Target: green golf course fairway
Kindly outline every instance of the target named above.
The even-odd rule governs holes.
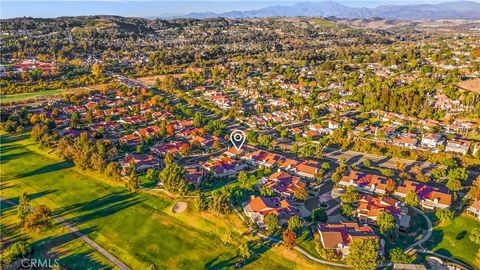
[[[232,216],[210,220],[199,215],[192,215],[189,210],[179,215],[178,219],[169,213],[174,202],[143,193],[131,195],[122,187],[113,187],[72,170],[70,162],[52,160],[29,150],[28,139],[7,136],[2,136],[2,197],[16,199],[23,190],[33,197],[32,205],[44,204],[82,230],[96,242],[134,269],[144,269],[151,264],[164,268],[182,268],[187,269],[200,268],[216,257],[228,259],[236,255],[236,249],[223,244],[218,234],[231,227],[226,223]]]
[[[0,97],[0,102],[7,102],[24,100],[37,97],[38,96],[49,96],[63,93],[67,91],[66,89],[52,89],[54,90],[35,91],[37,92],[24,93],[8,95],[4,95]]]
[[[132,195],[119,183],[115,186],[89,176],[90,172],[79,172],[68,162],[62,161],[33,144],[27,135],[1,135],[1,180],[2,198],[16,201],[22,192],[27,192],[30,196],[32,206],[44,204],[78,228],[89,237],[133,269],[145,269],[153,264],[157,269],[209,269],[232,268],[237,260],[238,246],[247,241],[259,241],[251,236],[246,236],[247,230],[236,215],[219,216],[208,212],[197,213],[190,201],[187,211],[175,215],[170,211],[176,201],[159,195],[142,192]],[[41,243],[50,239],[60,239],[70,232],[57,225],[40,236],[32,237],[15,228],[16,211],[10,206],[10,210],[2,211],[2,228],[11,228],[10,236],[20,235],[31,238],[38,248],[48,250],[39,250],[40,254],[49,253],[59,250],[65,251],[59,254],[61,264],[71,262],[73,257],[78,265],[91,265],[93,269],[112,267],[111,263],[83,243],[73,237],[70,241],[50,241],[48,246]],[[276,268],[289,268],[294,267],[318,269],[323,267],[307,260],[296,252],[292,251],[295,255],[285,257],[285,247],[271,246],[262,250],[248,266],[258,269],[270,268],[274,260]],[[228,244],[221,240],[228,230],[232,236]]]

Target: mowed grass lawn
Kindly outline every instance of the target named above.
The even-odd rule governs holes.
[[[209,269],[232,268],[237,261],[238,246],[247,241],[258,241],[258,239],[247,235],[248,231],[236,215],[219,216],[208,212],[197,213],[190,201],[187,211],[176,215],[171,212],[174,201],[153,192],[143,192],[133,195],[128,193],[121,184],[113,185],[89,176],[90,172],[80,172],[70,164],[40,150],[24,136],[1,135],[1,185],[3,198],[17,200],[20,192],[27,192],[32,197],[32,205],[46,204],[57,214],[62,216],[115,256],[134,269],[144,269],[153,264],[159,269]],[[295,266],[306,268],[329,269],[309,261],[294,251],[287,251],[282,247],[273,246],[266,249],[246,266],[253,268],[273,269],[270,264],[276,265],[275,269]],[[63,241],[53,241],[38,252],[49,252],[56,250],[71,250],[64,253],[59,252],[58,256],[66,262],[74,258],[81,262],[86,259],[86,265],[96,265],[92,269],[112,267],[104,259],[99,257],[87,247],[75,249],[75,245],[81,245],[80,240],[73,237],[69,242],[72,246],[65,246]],[[59,228],[55,228],[34,241],[60,239],[69,232]],[[15,213],[2,211],[2,218]],[[19,231],[10,225],[12,236]],[[224,241],[226,234],[231,234],[229,241]]]
[[[72,169],[71,163],[50,159],[29,150],[29,146],[24,137],[19,141],[12,137],[3,135],[1,145],[2,158],[1,159],[2,197],[16,199],[23,190],[33,197],[32,205],[45,204],[57,213],[85,232],[91,238],[134,269],[144,269],[152,264],[162,268],[180,268],[185,269],[202,268],[211,260],[231,259],[236,256],[237,249],[236,245],[224,245],[220,239],[226,230],[232,230],[234,236],[244,232],[233,231],[231,224],[241,228],[241,223],[235,224],[234,216],[218,217],[209,213],[199,214],[191,210],[175,215],[170,212],[174,202],[156,196],[143,193],[132,195],[125,191],[124,187],[114,187],[91,178]]]
[[[480,247],[480,245],[473,242],[469,239],[469,235],[472,229],[480,227],[480,221],[465,213],[454,219],[451,223],[445,224],[438,224],[434,226],[434,230],[431,238],[424,246],[440,254],[461,260],[473,266],[478,266],[480,262],[476,260],[476,255]]]
[[[5,243],[12,243],[16,241],[25,240],[32,244],[34,252],[32,257],[39,259],[49,258],[51,259],[60,258],[59,264],[64,265],[68,265],[69,269],[114,269],[114,266],[102,255],[97,252],[83,241],[75,236],[65,228],[55,223],[52,229],[41,233],[29,233],[22,231],[19,225],[19,220],[17,216],[17,208],[3,202],[0,209],[1,220],[0,220],[2,235],[2,241]]]
[[[39,96],[47,96],[59,94],[67,91],[69,90],[61,89],[53,89],[55,90],[50,90],[38,91],[34,92],[17,94],[7,95],[0,96],[0,102],[8,102],[15,101],[24,100],[32,98]]]

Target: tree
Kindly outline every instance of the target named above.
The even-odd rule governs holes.
[[[227,191],[225,190],[217,190],[212,193],[212,195],[209,207],[211,210],[219,214],[226,214],[230,213],[231,208],[230,207],[230,197]]]
[[[71,116],[70,123],[70,127],[73,128],[77,127],[78,123],[79,125],[80,118],[78,113],[77,112],[73,112]]]
[[[354,186],[348,186],[346,191],[341,197],[342,203],[347,204],[351,204],[357,201],[358,201],[359,195],[357,188]]]
[[[177,164],[173,162],[172,158],[167,155],[164,160],[166,167],[160,172],[159,177],[162,184],[165,189],[171,192],[176,192],[180,194],[184,194],[187,190],[187,184],[185,180],[185,169]]]
[[[39,205],[41,206],[36,207],[34,211],[28,215],[25,221],[24,226],[25,229],[33,231],[42,231],[48,228],[52,225],[51,215],[51,211],[48,207],[44,205]]]
[[[288,224],[288,228],[297,233],[300,233],[302,228],[303,228],[303,221],[298,216],[294,215],[289,219]]]
[[[92,74],[97,77],[100,77],[103,73],[103,67],[99,64],[96,63],[92,65]]]
[[[419,200],[418,196],[415,191],[411,190],[409,191],[408,191],[404,200],[404,201],[407,206],[414,207],[418,206],[419,202]]]
[[[247,243],[243,243],[245,244],[240,245],[239,250],[239,255],[242,259],[243,260],[248,260],[252,255],[252,251],[249,244]]]
[[[473,228],[471,232],[470,233],[469,239],[473,242],[477,244],[480,244],[480,228]]]
[[[378,240],[374,238],[360,238],[362,239],[354,240],[350,245],[350,253],[346,258],[346,262],[349,266],[354,268],[356,270],[375,270],[377,265],[377,259],[379,247]]]
[[[461,181],[458,179],[457,179],[452,178],[447,181],[446,186],[448,189],[454,192],[458,191],[462,189],[463,189],[463,187]]]
[[[352,205],[350,204],[341,204],[340,210],[342,215],[346,217],[352,217],[353,215],[354,209]]]
[[[385,189],[388,194],[393,194],[396,188],[396,184],[394,180],[390,178],[388,178],[386,182],[386,186]]]
[[[127,187],[129,191],[133,193],[138,191],[140,187],[140,182],[139,178],[136,173],[135,170],[131,170],[127,184]]]
[[[119,180],[121,176],[120,173],[120,164],[119,166],[118,162],[111,162],[109,163],[108,163],[105,169],[105,173],[108,177],[112,177],[115,180]]]
[[[3,250],[3,251],[0,256],[0,265],[4,266],[5,265],[9,265],[13,263],[17,258],[23,258],[27,256],[30,252],[31,250],[31,246],[28,242],[24,241],[19,241],[12,244]]]
[[[401,249],[402,248],[397,247],[389,251],[389,253],[390,261],[394,263],[403,263],[408,264],[413,262],[415,258],[412,256],[410,256]]]
[[[86,121],[91,124],[95,121],[94,120],[93,114],[91,110],[88,110],[86,116]]]
[[[195,198],[194,204],[198,211],[205,211],[208,207],[208,202],[206,197],[204,193],[200,192]]]
[[[324,223],[328,221],[328,217],[325,209],[323,208],[317,208],[313,210],[311,214],[311,217],[314,222],[319,222]]]
[[[449,222],[454,219],[454,214],[450,209],[446,208],[447,209],[438,209],[435,213],[436,217],[440,220],[441,223],[445,223]]]
[[[282,234],[282,239],[285,245],[290,249],[295,246],[296,242],[296,235],[294,231],[289,228],[287,228]]]
[[[27,193],[23,192],[20,196],[19,199],[19,203],[17,207],[17,214],[20,220],[20,224],[23,226],[25,222],[26,218],[31,212],[30,202],[28,197]]]
[[[272,213],[268,213],[270,214],[265,215],[264,220],[264,222],[268,231],[272,232],[277,229],[279,225],[278,224],[278,217],[274,214]]]
[[[180,154],[185,157],[189,155],[191,150],[191,146],[188,144],[183,144],[180,148]]]
[[[248,176],[246,172],[245,171],[241,171],[238,176],[238,180],[242,185],[246,185],[246,184],[248,180]]]
[[[295,190],[294,195],[294,196],[296,200],[303,201],[307,199],[308,195],[306,187],[302,187],[304,188],[299,188]]]
[[[273,197],[275,194],[269,187],[265,186],[263,186],[260,191],[260,195],[264,197]]]
[[[448,171],[448,175],[447,176],[449,180],[458,180],[461,182],[466,181],[464,180],[468,179],[468,174],[466,169],[464,168],[453,168]]]
[[[390,214],[386,212],[382,212],[378,217],[376,222],[379,227],[381,233],[384,235],[389,238],[393,238],[396,236],[397,230],[397,225],[394,217]]]
[[[370,159],[364,159],[362,162],[362,163],[366,168],[370,168],[371,167],[371,163]]]

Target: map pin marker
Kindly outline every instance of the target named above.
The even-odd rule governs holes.
[[[239,151],[243,145],[245,141],[245,137],[246,139],[244,132],[240,130],[233,130],[230,135],[230,139],[235,148]]]

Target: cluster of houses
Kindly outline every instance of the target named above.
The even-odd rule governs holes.
[[[420,205],[424,208],[429,209],[440,209],[449,208],[453,201],[453,195],[447,190],[418,182],[409,180],[404,180],[401,184],[396,185],[395,189],[391,195],[393,195],[399,198],[405,198],[410,191],[415,192],[418,196]],[[343,176],[338,184],[340,189],[344,189],[349,186],[355,186],[361,193],[373,194],[388,195],[387,188],[387,182],[388,178],[374,174],[366,173],[354,170],[350,170],[347,174]]]

